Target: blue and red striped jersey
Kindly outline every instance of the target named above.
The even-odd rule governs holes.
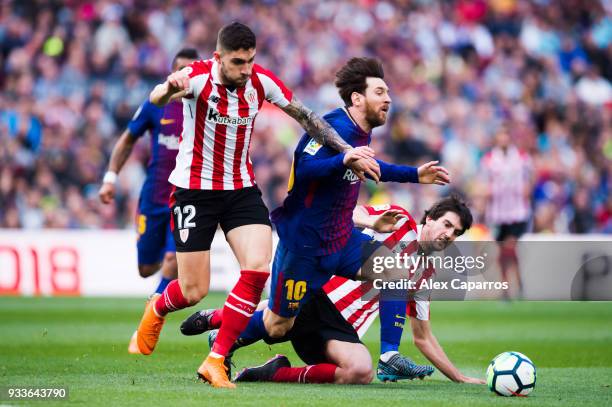
[[[326,255],[338,251],[345,245],[351,234],[353,227],[352,214],[357,202],[361,182],[354,173],[343,165],[343,155],[331,148],[319,144],[307,134],[304,134],[296,147],[289,182],[288,194],[281,207],[274,210],[271,217],[277,228],[279,236],[289,249],[311,255]],[[355,147],[369,144],[372,135],[365,132],[354,123],[345,109],[339,108],[327,114],[324,118],[346,142]]]

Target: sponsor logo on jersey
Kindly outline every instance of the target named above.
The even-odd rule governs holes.
[[[162,118],[160,121],[161,124],[164,125],[170,124],[175,122],[175,120],[174,119],[170,119]]]
[[[189,236],[189,229],[181,229],[179,232],[179,234],[180,238],[183,243],[187,243],[186,242]]]
[[[314,155],[319,151],[322,146],[322,145],[317,142],[313,139],[311,139],[304,149],[304,152],[310,155]]]
[[[220,101],[220,97],[216,95],[212,95],[208,98],[210,99],[208,100],[216,104],[217,103]]]
[[[358,182],[359,180],[359,178],[354,173],[351,169],[347,169],[343,177],[343,179],[348,181],[352,184]]]
[[[179,148],[179,138],[173,135],[167,135],[160,133],[158,136],[158,144],[163,145],[168,149],[171,150],[178,150]]]
[[[215,122],[216,124],[229,125],[239,125],[237,126],[243,125],[250,126],[253,120],[253,117],[235,117],[223,116],[217,111],[209,107],[207,118],[207,120]]]

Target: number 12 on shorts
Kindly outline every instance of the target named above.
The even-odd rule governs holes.
[[[194,205],[187,205],[183,207],[175,206],[173,211],[176,216],[177,225],[178,229],[184,229],[193,228],[196,226],[192,219],[195,217],[196,211]],[[183,215],[186,217],[183,220]]]
[[[285,286],[287,289],[287,300],[292,301],[299,301],[303,298],[306,293],[307,287],[306,281],[297,281],[290,279],[285,281]]]

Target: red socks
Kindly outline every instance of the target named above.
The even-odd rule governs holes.
[[[221,325],[223,317],[223,309],[216,309],[213,313],[210,319],[209,323],[211,328],[218,329]]]
[[[332,364],[324,363],[320,364],[301,367],[285,367],[279,368],[272,378],[272,381],[277,382],[313,383],[333,383],[337,366]]]
[[[179,285],[178,278],[170,282],[162,294],[155,303],[155,310],[158,316],[162,317],[166,316],[170,312],[171,312],[189,307],[189,304],[183,295]]]
[[[222,311],[223,319],[220,329],[211,352],[226,356],[232,346],[248,324],[251,317],[255,311],[268,277],[270,273],[247,270],[242,270],[240,278],[232,290],[227,298]]]

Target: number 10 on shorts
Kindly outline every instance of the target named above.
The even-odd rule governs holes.
[[[290,279],[285,281],[285,286],[287,290],[287,300],[292,301],[299,301],[303,298],[306,293],[307,287],[306,281],[297,281]]]

